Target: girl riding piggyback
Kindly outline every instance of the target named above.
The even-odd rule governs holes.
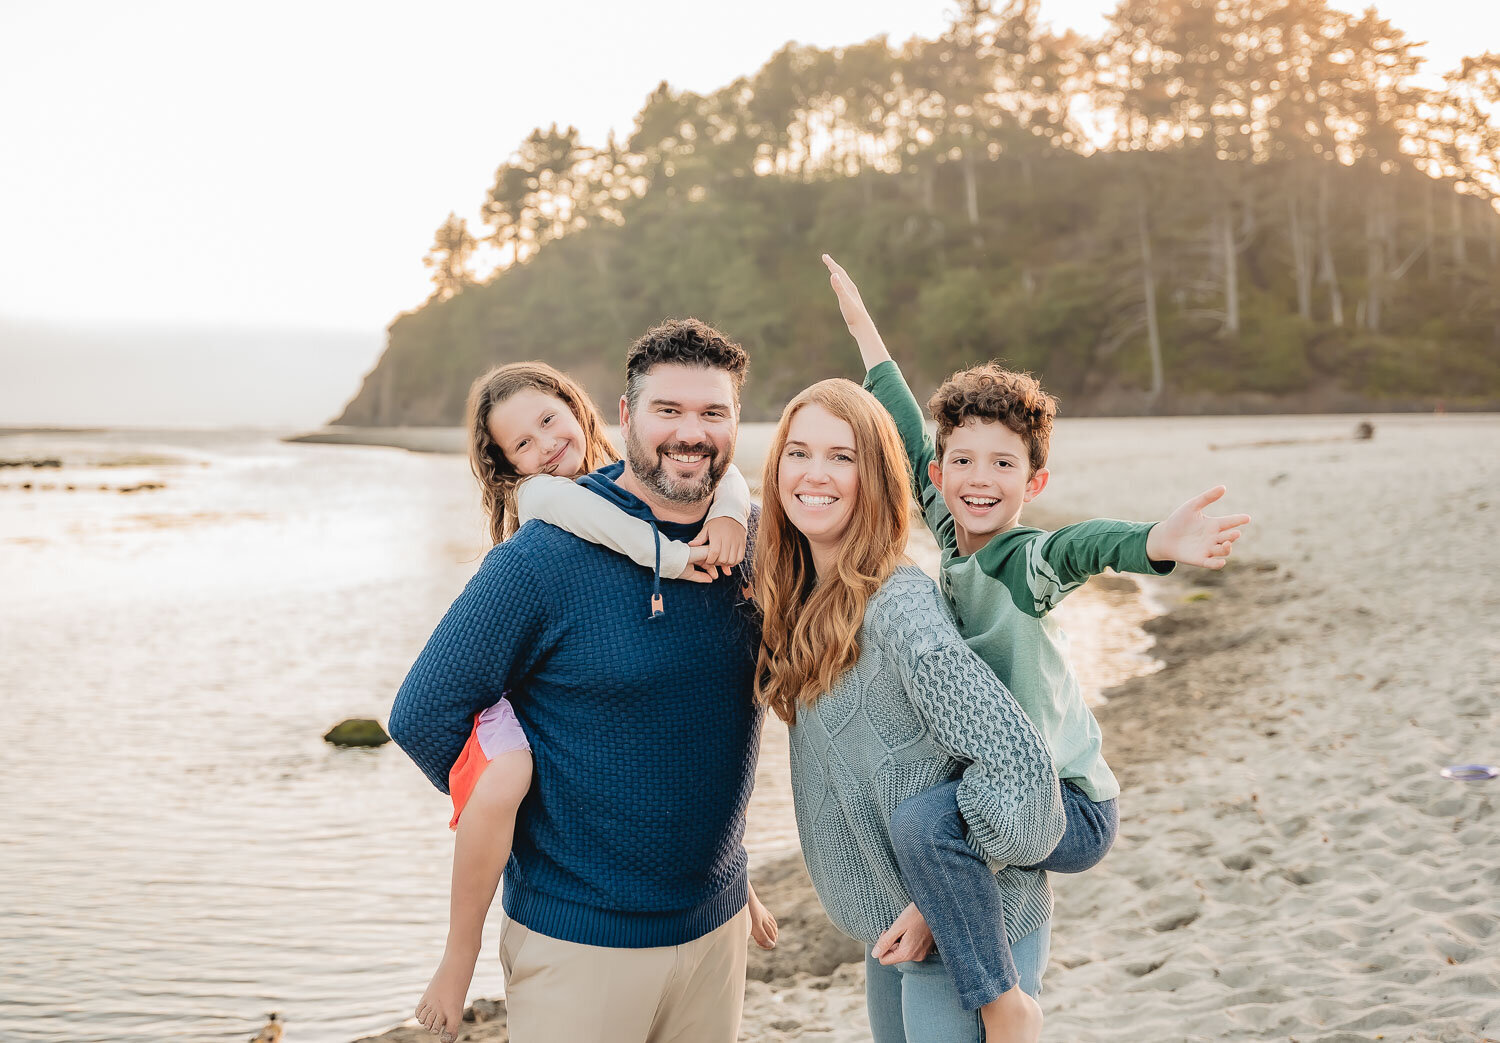
[[[542,362],[522,362],[496,367],[473,383],[466,414],[471,467],[478,481],[491,539],[498,545],[534,518],[626,555],[661,577],[707,582],[737,566],[745,552],[751,496],[742,474],[729,466],[700,535],[689,544],[661,538],[650,523],[628,515],[575,484],[573,479],[618,460],[601,416],[586,392],[565,374]],[[420,1024],[447,1039],[456,1036],[480,948],[483,924],[511,850],[517,812],[531,785],[533,767],[529,743],[507,698],[477,713],[473,730],[448,779],[454,810],[450,825],[456,832],[448,938],[443,958],[415,1012]],[[751,890],[749,899],[753,937],[765,948],[775,943],[776,924]],[[641,610],[654,616],[666,611],[659,592]]]

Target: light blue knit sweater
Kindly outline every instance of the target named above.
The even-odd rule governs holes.
[[[906,797],[963,774],[957,797],[974,849],[1002,868],[997,874],[1011,939],[1018,939],[1038,928],[1050,917],[1051,897],[1044,872],[1014,868],[1038,862],[1052,851],[1066,828],[1058,781],[1043,740],[991,669],[963,642],[935,583],[916,567],[900,567],[867,603],[857,663],[811,706],[801,706],[790,730],[790,761],[795,810],[803,854],[818,896],[834,925],[856,939],[871,945],[910,902],[892,852],[889,831],[891,813]]]

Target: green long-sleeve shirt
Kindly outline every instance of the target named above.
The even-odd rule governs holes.
[[[1096,802],[1118,796],[1120,785],[1102,756],[1102,731],[1084,699],[1067,657],[1067,636],[1048,613],[1063,597],[1106,568],[1148,574],[1168,574],[1173,564],[1156,565],[1145,554],[1150,524],[1098,519],[1049,532],[1020,526],[998,534],[972,556],[959,554],[955,522],[927,472],[935,454],[922,412],[894,361],[872,367],[864,383],[891,414],[905,445],[912,471],[913,489],[942,554],[941,586],[966,643],[997,674],[1041,734],[1060,778],[1071,780]]]

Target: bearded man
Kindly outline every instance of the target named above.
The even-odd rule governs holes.
[[[536,777],[517,818],[513,853],[504,875],[502,950],[511,1038],[521,1043],[563,1040],[735,1041],[743,1002],[748,927],[745,810],[753,785],[762,714],[752,695],[759,623],[742,594],[747,575],[725,575],[708,584],[662,578],[614,552],[534,520],[492,551],[439,626],[401,688],[390,718],[390,733],[441,790],[468,736],[474,715],[507,693],[531,745]],[[578,483],[672,539],[695,539],[734,450],[747,353],[710,326],[689,318],[650,329],[629,351],[620,414],[626,459],[581,478]]]

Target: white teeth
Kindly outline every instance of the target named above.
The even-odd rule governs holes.
[[[666,453],[668,457],[678,462],[689,464],[694,464],[705,458],[701,455],[683,455],[671,453]]]
[[[971,506],[982,507],[992,506],[999,501],[995,498],[975,497],[962,497],[963,501]]]
[[[804,494],[799,494],[798,499],[805,504],[813,506],[826,506],[831,504],[836,501],[836,497],[828,496],[816,496]]]

